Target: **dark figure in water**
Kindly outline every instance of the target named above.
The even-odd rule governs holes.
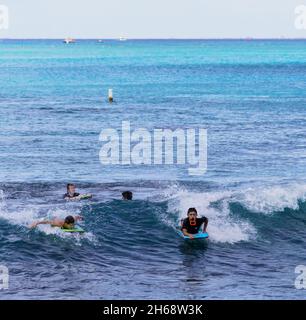
[[[208,223],[208,219],[205,217],[198,218],[197,215],[197,210],[194,208],[189,208],[187,214],[187,218],[183,219],[181,222],[182,231],[185,236],[189,236],[192,240],[194,238],[193,235],[199,232],[201,226],[204,224],[203,231],[204,232],[206,232],[207,227]]]
[[[125,200],[132,200],[133,198],[133,193],[130,191],[126,191],[122,192],[122,199]]]

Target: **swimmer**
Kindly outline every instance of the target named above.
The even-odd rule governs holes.
[[[208,225],[208,219],[205,217],[198,218],[197,215],[197,210],[194,208],[189,208],[187,214],[187,218],[183,219],[181,222],[181,229],[183,233],[185,236],[189,236],[190,239],[193,239],[194,237],[193,235],[198,233],[201,226],[204,224],[203,228],[203,232],[205,233]]]
[[[125,200],[132,200],[133,198],[133,193],[130,191],[126,191],[122,192],[122,199]]]
[[[67,192],[64,196],[65,201],[66,200],[69,200],[77,198],[81,195],[80,194],[76,192],[76,186],[74,184],[70,183],[68,183],[67,186]]]
[[[63,198],[66,200],[76,200],[89,199],[93,197],[91,196],[93,195],[89,194],[82,195],[76,192],[76,186],[74,184],[70,183],[68,183],[67,186],[67,193],[63,195],[65,196]]]
[[[52,220],[46,220],[34,222],[30,227],[32,229],[37,227],[38,225],[43,224],[48,224],[52,226],[53,227],[59,227],[65,229],[72,229],[75,227],[75,223],[78,221],[83,220],[83,217],[79,215],[73,216],[69,215],[71,216],[68,216],[64,219],[56,218]]]

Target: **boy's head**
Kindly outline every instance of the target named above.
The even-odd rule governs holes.
[[[188,218],[191,220],[193,220],[197,218],[197,210],[194,208],[189,208],[187,214]]]
[[[75,185],[71,183],[68,183],[67,186],[67,192],[71,194],[75,193],[75,189],[76,189]]]
[[[66,229],[72,229],[74,228],[75,220],[73,216],[67,216],[64,221],[64,223],[63,228]]]
[[[126,191],[122,192],[122,198],[125,200],[132,200],[133,198],[133,193],[130,191]]]

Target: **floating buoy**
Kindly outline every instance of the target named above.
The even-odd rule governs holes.
[[[108,91],[108,99],[111,104],[113,101],[113,91],[114,90],[110,89]]]

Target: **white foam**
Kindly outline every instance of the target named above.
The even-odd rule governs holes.
[[[8,221],[9,223],[17,225],[26,226],[28,227],[30,224],[37,220],[49,219],[55,216],[60,217],[64,217],[68,215],[67,211],[59,209],[53,210],[51,212],[51,209],[47,210],[44,216],[39,214],[40,208],[39,206],[35,207],[35,206],[26,206],[22,208],[14,209],[9,210],[8,206],[6,204],[5,197],[1,197],[1,191],[0,194],[0,217]]]
[[[37,211],[33,208],[19,209],[17,213],[17,211],[10,211],[4,206],[6,205],[2,205],[1,207],[0,205],[0,218],[4,219],[10,223],[16,225],[27,226],[34,221],[38,219]]]
[[[241,195],[236,197],[238,201],[242,203],[248,210],[255,212],[270,214],[278,211],[282,211],[286,208],[297,210],[299,200],[304,201],[306,200],[306,185],[300,184],[290,184],[292,185],[280,186],[273,186],[262,188],[257,187],[248,189]]]

